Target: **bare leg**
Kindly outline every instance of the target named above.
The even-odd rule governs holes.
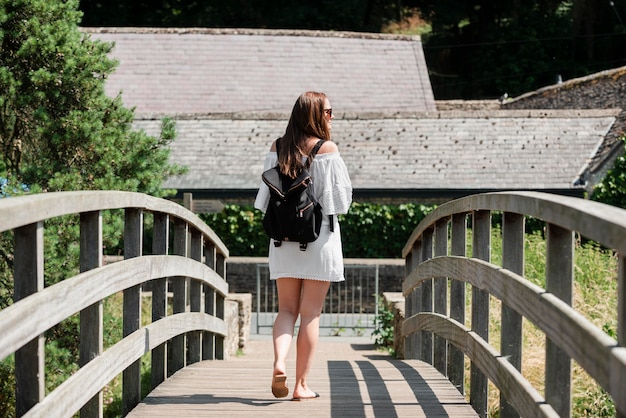
[[[278,313],[273,326],[274,361],[273,376],[282,375],[286,374],[286,360],[290,347],[291,342],[293,338],[294,328],[298,315],[300,307],[300,301],[302,289],[302,280],[291,278],[281,278],[276,281],[278,296]]]
[[[316,394],[306,385],[306,379],[312,364],[319,337],[319,325],[320,317],[323,306],[330,284],[329,282],[313,280],[302,280],[302,295],[300,305],[300,326],[297,339],[296,382],[293,393],[293,398],[312,397]]]

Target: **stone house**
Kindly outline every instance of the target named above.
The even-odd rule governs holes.
[[[163,116],[175,118],[178,135],[172,146],[172,161],[189,167],[188,174],[168,180],[166,187],[193,194],[194,201],[210,200],[250,202],[258,189],[264,156],[272,141],[283,133],[294,101],[306,89],[326,92],[334,109],[333,140],[338,144],[353,181],[355,201],[439,202],[474,193],[507,190],[536,190],[584,197],[619,151],[616,144],[623,127],[623,101],[614,90],[605,102],[601,91],[624,87],[623,76],[609,78],[618,84],[602,83],[581,107],[574,99],[564,100],[567,82],[499,104],[462,102],[461,106],[435,102],[419,37],[338,32],[217,29],[83,28],[93,38],[116,43],[111,55],[120,61],[119,69],[107,80],[106,90],[113,96],[121,92],[125,104],[136,109],[136,126],[157,135]],[[576,83],[571,91],[588,84]]]

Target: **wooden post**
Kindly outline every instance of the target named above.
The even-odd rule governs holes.
[[[465,376],[464,353],[453,345],[449,345],[449,351],[448,376],[450,380],[461,394],[465,395],[464,374]],[[465,324],[466,294],[466,284],[462,281],[456,280],[452,280],[450,287],[450,317],[462,324]],[[467,214],[454,214],[452,220],[451,256],[466,256],[466,232]]]
[[[173,338],[168,346],[169,351],[168,356],[168,377],[185,366],[185,335],[180,335]],[[188,278],[184,277],[175,277],[172,282],[173,296],[173,314],[182,313],[186,312],[187,302],[187,290]],[[174,224],[173,251],[175,255],[187,257],[187,242],[188,226],[185,222],[177,221]]]
[[[16,302],[44,289],[44,282],[43,221],[14,229],[15,248],[14,259],[14,301]],[[44,336],[40,335],[15,352],[16,406],[16,416],[20,417],[27,413],[32,407],[43,399],[45,394],[44,355]]]
[[[424,281],[421,287],[422,288],[420,312],[433,312],[433,278]],[[421,331],[421,355],[420,359],[432,365],[433,363],[433,342],[432,333],[427,331]],[[428,229],[422,233],[422,248],[421,263],[432,258],[433,246],[433,229]]]
[[[479,259],[486,261],[490,261],[491,242],[491,215],[489,211],[476,211],[473,215],[473,221],[472,225],[473,231],[473,257]],[[474,287],[472,289],[472,304],[471,308],[472,316],[472,330],[482,337],[485,341],[489,342],[489,293]],[[487,417],[488,381],[485,375],[472,363],[470,369],[470,403],[480,417]]]
[[[422,333],[421,332],[416,332],[410,335],[411,357],[413,359],[421,359],[422,353],[421,349],[422,345]],[[422,286],[418,285],[409,296],[409,299],[412,307],[411,316],[416,314],[421,311],[422,303]],[[412,249],[412,270],[416,269],[422,261],[422,239],[414,243]],[[410,317],[407,313],[406,318]]]
[[[524,249],[525,239],[524,216],[512,213],[503,213],[503,251],[502,258],[503,268],[507,269],[521,276],[524,274]],[[521,370],[522,350],[522,316],[506,305],[502,303],[501,310],[501,352],[516,369]],[[500,418],[510,418],[519,417],[518,413],[505,398],[500,394]]]
[[[573,231],[567,230],[552,224],[547,224],[546,291],[553,294],[571,306],[573,297],[574,261],[574,236]],[[561,417],[571,417],[571,359],[555,344],[548,338],[546,338],[546,369],[545,396],[547,401]]]
[[[219,360],[224,359],[225,353],[225,341],[224,336],[216,335],[215,340],[215,358]],[[217,318],[224,319],[225,311],[225,296],[220,295],[216,293],[215,304],[215,314]],[[216,267],[215,271],[226,281],[226,265],[225,258],[223,254],[217,254],[216,259]]]
[[[153,237],[152,250],[154,255],[167,255],[169,250],[169,230],[170,224],[168,214],[156,212],[153,216]],[[167,313],[167,278],[162,278],[152,281],[152,322],[156,322],[166,317]],[[166,370],[166,352],[167,342],[153,349],[151,355],[151,384],[153,389],[165,380],[167,376]]]
[[[100,301],[80,311],[80,345],[79,364],[81,368],[94,358],[100,355],[103,350],[103,303]],[[102,217],[100,211],[81,213],[80,218],[80,271],[84,272],[102,266]],[[80,409],[80,418],[103,417],[103,396],[101,391]]]
[[[623,254],[619,254],[618,261],[618,302],[617,335],[617,340],[620,347],[626,347],[626,260]],[[618,410],[616,414],[616,418],[626,418],[626,410]],[[621,395],[626,397],[626,393]]]
[[[409,359],[415,358],[415,355],[413,351],[413,347],[411,343],[413,339],[411,334],[410,336],[403,337],[403,342],[404,345],[403,350],[404,354],[404,358]],[[413,257],[415,257],[415,253],[412,249],[405,257],[404,272],[404,278],[406,279],[410,274],[413,269]],[[413,301],[412,294],[413,296],[414,291],[410,292],[412,293],[405,295],[405,320],[413,315],[414,309],[412,301]],[[394,338],[402,338],[402,337],[398,335],[398,330],[394,328]]]
[[[421,355],[421,332],[418,331],[404,337],[404,358],[409,359],[420,359]],[[409,294],[405,295],[405,320],[420,312],[422,288],[421,285],[413,289]],[[405,278],[409,276],[411,272],[419,266],[421,254],[422,242],[420,240],[413,242],[411,250],[407,255],[405,259]]]
[[[143,235],[143,213],[141,209],[130,208],[125,210],[124,243],[124,259],[130,259],[136,257],[140,257],[142,253]],[[126,337],[139,329],[141,325],[141,286],[137,285],[124,290],[123,295],[123,337]],[[127,414],[139,403],[141,394],[141,360],[139,359],[123,371],[123,381],[122,410],[123,416]]]
[[[438,277],[434,279],[434,312],[447,316],[448,312],[447,300],[448,296],[448,277]],[[434,337],[434,351],[433,364],[437,370],[445,376],[447,376],[448,347],[448,343],[446,339],[435,334]],[[444,219],[437,222],[435,229],[435,256],[447,256],[448,252],[448,229],[449,219]]]
[[[211,360],[215,358],[215,334],[208,332],[204,332],[202,336],[202,360]],[[215,315],[215,292],[211,287],[204,285],[204,312],[209,315]],[[215,269],[216,261],[216,250],[215,245],[211,242],[207,241],[204,246],[204,254],[205,264],[212,269]]]
[[[187,365],[201,361],[201,331],[189,332],[187,339]],[[192,312],[201,312],[202,304],[202,283],[196,280],[190,280],[189,284],[190,310]],[[190,257],[196,261],[201,262],[203,257],[202,250],[203,236],[198,230],[191,230],[191,238]]]

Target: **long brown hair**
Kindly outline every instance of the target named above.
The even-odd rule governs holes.
[[[294,178],[302,171],[303,167],[302,157],[308,153],[305,147],[308,138],[313,137],[326,140],[330,140],[330,131],[325,116],[324,105],[327,97],[324,93],[308,91],[299,96],[295,103],[284,135],[280,140],[278,146],[279,161],[278,161],[281,172],[289,177]]]

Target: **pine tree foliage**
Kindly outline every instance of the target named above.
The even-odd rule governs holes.
[[[173,137],[171,128],[159,138],[150,137],[143,132],[131,129],[135,112],[124,107],[121,94],[111,99],[104,92],[104,81],[115,70],[117,63],[106,56],[113,44],[94,40],[78,29],[82,13],[77,10],[78,1],[40,0],[10,0],[0,4],[0,156],[0,177],[7,178],[12,185],[25,184],[33,190],[51,191],[70,190],[94,190],[111,189],[137,191],[159,196],[165,195],[160,183],[167,177],[182,170],[168,163],[169,153],[167,146]]]

